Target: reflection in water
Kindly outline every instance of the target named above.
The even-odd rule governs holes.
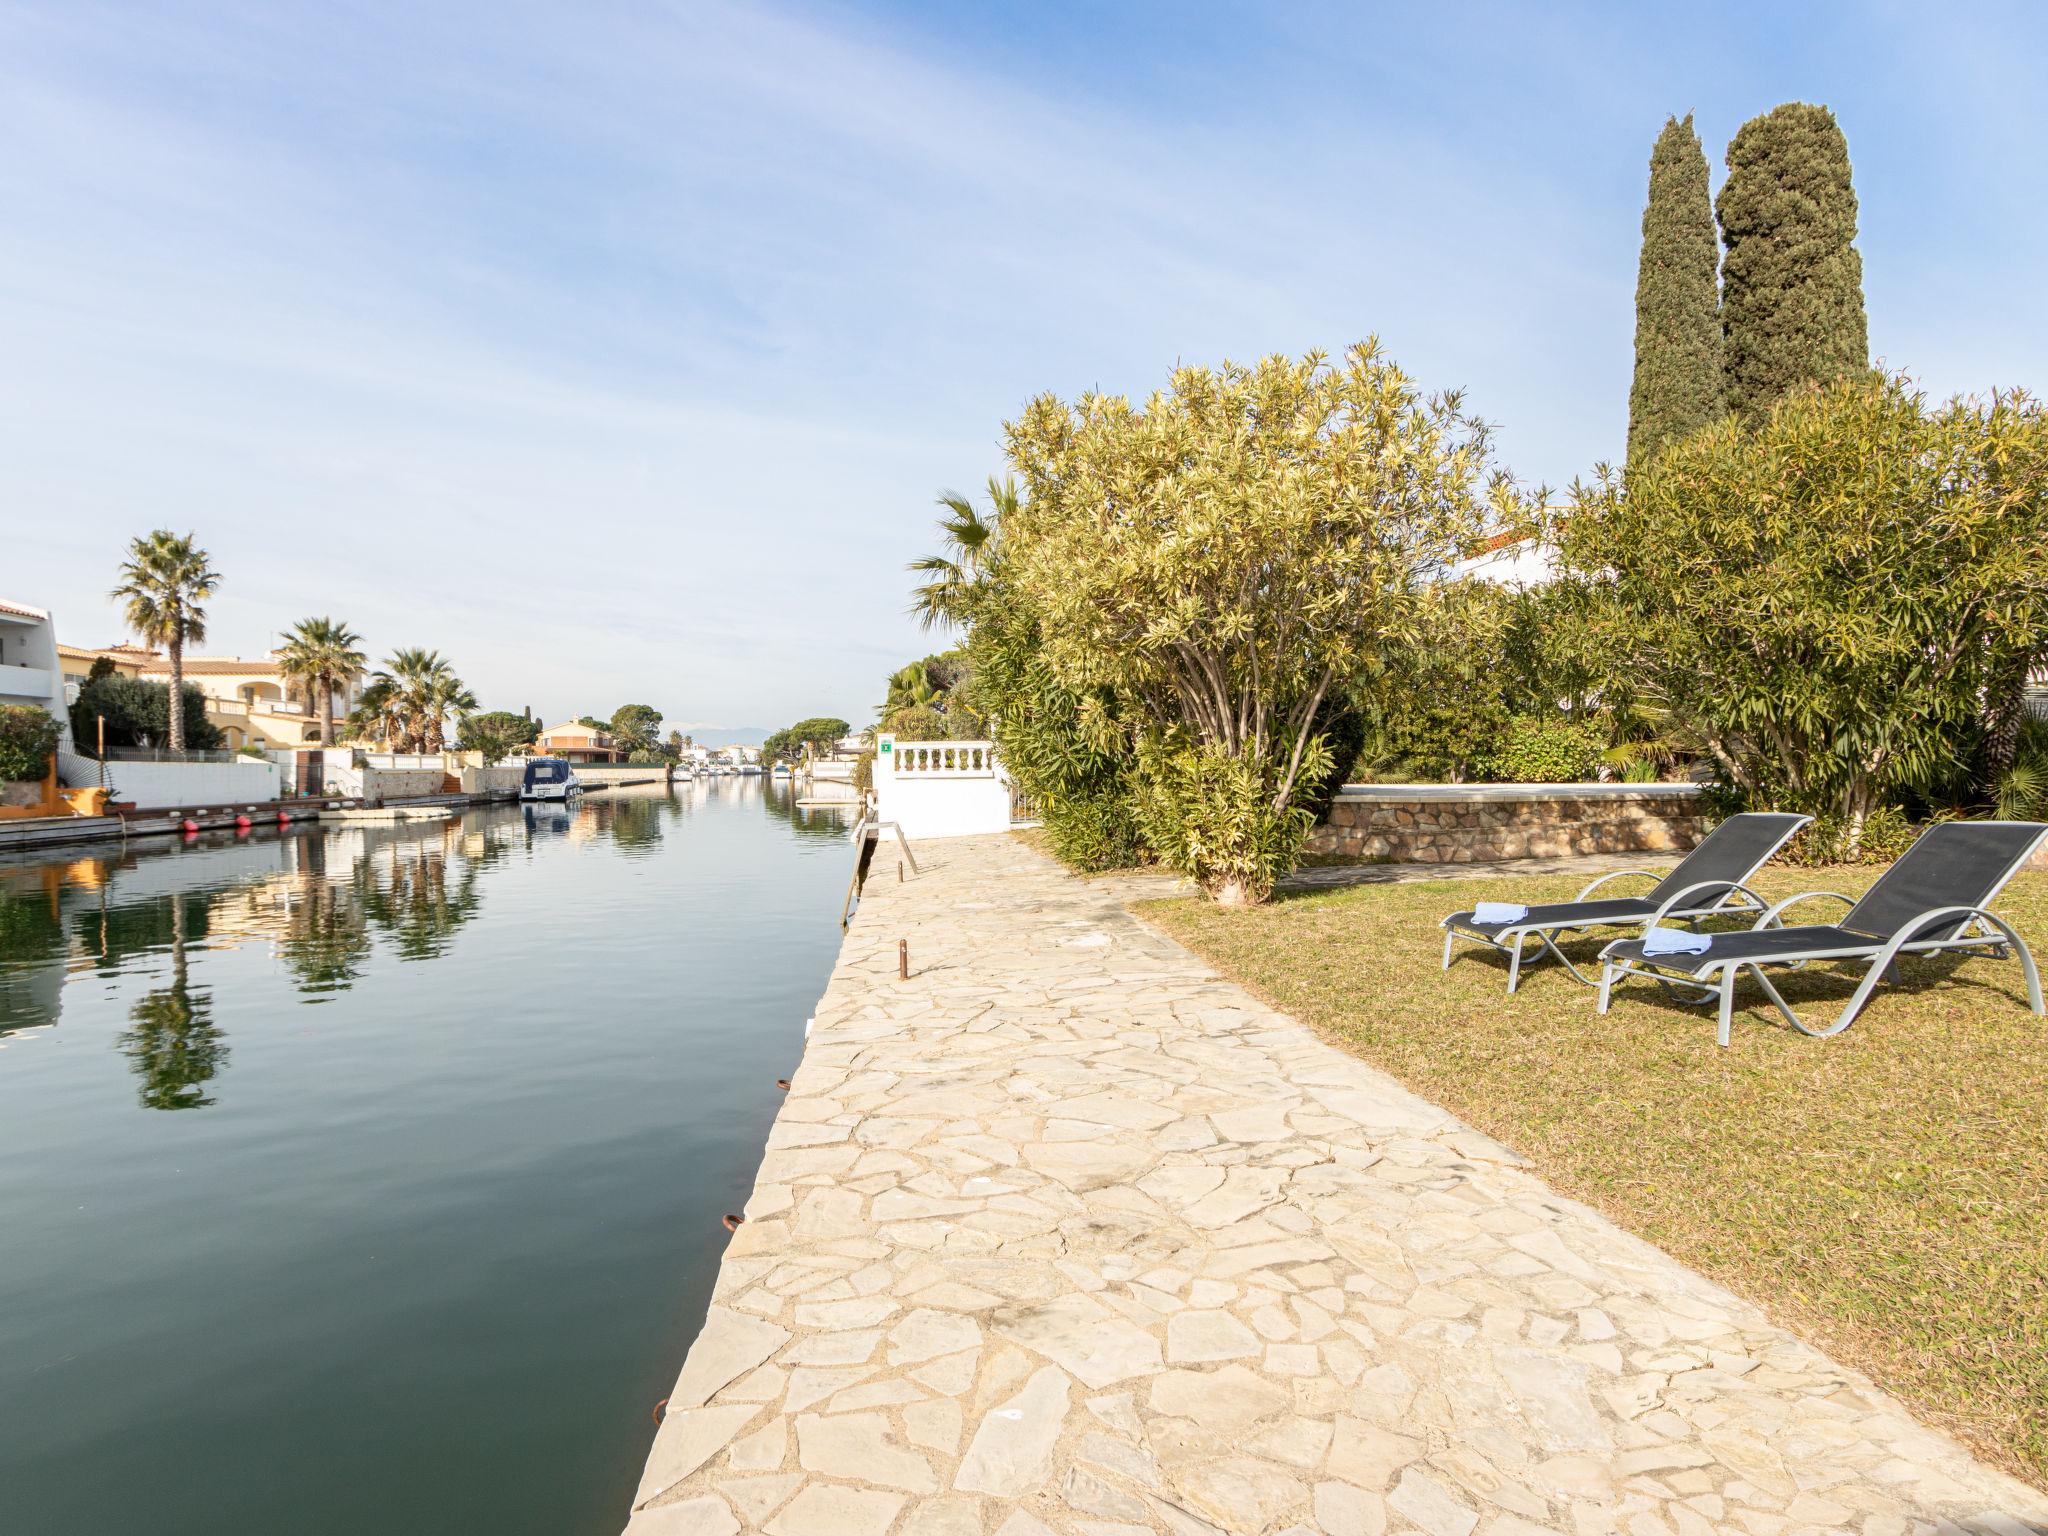
[[[857,807],[854,803],[801,806],[794,780],[775,780],[762,779],[741,781],[761,784],[764,807],[770,815],[789,824],[798,835],[823,838],[845,838],[850,830]]]
[[[339,886],[328,881],[322,873],[306,879],[289,904],[285,930],[277,941],[278,953],[294,977],[299,993],[312,997],[347,990],[361,975],[374,947],[359,892],[351,886]]]
[[[482,900],[476,883],[482,859],[461,857],[451,883],[448,846],[421,841],[409,850],[393,848],[391,860],[380,869],[368,860],[358,862],[353,884],[368,924],[391,938],[400,960],[432,960],[445,953],[455,934],[477,914]]]
[[[153,1536],[289,1531],[295,1536],[424,1536],[486,1528],[498,1536],[616,1536],[653,1429],[647,1409],[668,1390],[715,1284],[724,1238],[718,1215],[745,1202],[803,1030],[833,964],[849,849],[745,780],[594,793],[559,818],[503,804],[428,821],[364,821],[95,844],[48,858],[0,853],[0,1001],[0,1158],[0,1534],[98,1532],[144,1525]]]
[[[85,973],[113,979],[168,957],[170,978],[133,1002],[118,1044],[141,1079],[141,1101],[149,1108],[186,1109],[214,1103],[210,1089],[230,1053],[207,987],[189,983],[190,953],[266,941],[303,999],[322,1003],[350,990],[376,967],[380,953],[401,964],[443,957],[482,910],[485,870],[554,836],[576,843],[609,842],[633,859],[658,852],[670,823],[689,816],[706,800],[751,801],[807,839],[844,837],[847,823],[838,809],[799,808],[793,788],[753,777],[611,790],[566,806],[528,804],[516,818],[499,808],[428,824],[361,824],[235,837],[211,837],[182,848],[156,847],[0,866],[0,1036],[57,1024],[67,979]]]
[[[204,1091],[229,1056],[222,1031],[210,1022],[211,1000],[208,990],[190,988],[187,953],[189,902],[173,897],[168,903],[172,976],[169,986],[152,989],[135,1004],[129,1016],[135,1026],[116,1041],[141,1079],[140,1100],[144,1108],[176,1110],[207,1106],[216,1101]]]

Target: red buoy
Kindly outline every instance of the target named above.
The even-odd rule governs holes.
[[[288,824],[289,818],[287,814],[284,810],[280,809],[277,813],[276,819],[279,826],[283,826]]]
[[[195,819],[188,817],[181,822],[181,830],[188,835],[197,833],[200,829],[199,825]]]

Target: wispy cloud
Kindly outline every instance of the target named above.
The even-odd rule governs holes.
[[[572,714],[642,698],[678,716],[769,721],[817,710],[864,715],[893,662],[927,644],[904,614],[904,562],[930,542],[932,492],[997,468],[999,421],[1037,390],[1150,389],[1175,360],[1338,346],[1374,329],[1429,383],[1465,384],[1525,476],[1561,481],[1614,448],[1624,420],[1635,228],[1646,147],[1665,111],[1698,108],[1710,143],[1787,93],[1837,101],[1857,152],[1878,347],[1937,383],[2010,381],[2048,326],[1971,285],[2006,280],[2032,242],[1985,243],[1964,207],[1945,246],[1885,201],[1895,186],[1981,208],[1912,54],[1926,27],[1907,14],[1847,49],[1840,16],[1642,22],[1635,9],[1475,10],[1460,30],[1386,11],[885,12],[709,5],[338,7],[0,5],[0,141],[9,144],[8,218],[0,224],[0,589],[54,606],[70,639],[105,638],[109,573],[125,536],[161,522],[198,529],[228,574],[213,633],[222,647],[252,648],[307,611],[343,613],[380,648],[420,642],[448,650],[487,701]],[[2037,139],[2040,109],[2018,92],[2002,105],[1973,101],[1970,134]]]

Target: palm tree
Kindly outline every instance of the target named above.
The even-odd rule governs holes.
[[[911,611],[927,630],[939,624],[963,625],[966,621],[970,597],[997,554],[1002,521],[1017,510],[1021,498],[1013,477],[988,480],[990,511],[985,518],[965,495],[951,490],[942,492],[936,500],[946,513],[939,523],[950,553],[923,557],[910,563],[907,569],[930,579],[914,589]]]
[[[445,743],[444,722],[450,712],[462,718],[475,711],[478,702],[437,651],[414,648],[395,651],[364,696],[366,705],[375,692],[383,718],[396,726],[398,751],[439,752]],[[393,733],[387,728],[387,741]]]
[[[334,693],[352,685],[363,676],[367,657],[357,648],[361,638],[343,624],[327,617],[312,617],[297,622],[278,654],[280,672],[289,680],[318,698],[320,709],[320,741],[329,746],[334,742]]]
[[[423,752],[442,752],[445,748],[445,719],[452,714],[459,722],[478,711],[477,697],[450,670],[437,677],[429,701],[429,709],[423,734]]]
[[[183,652],[187,642],[204,641],[206,613],[199,604],[213,595],[222,578],[210,565],[207,553],[197,548],[190,533],[182,537],[160,528],[149,535],[131,540],[128,559],[121,567],[121,584],[109,595],[122,602],[125,621],[140,639],[167,650],[171,675],[168,702],[168,748],[176,753],[184,750]]]
[[[374,740],[387,745],[396,740],[403,730],[403,720],[397,708],[398,691],[390,676],[380,673],[364,688],[346,719],[343,728],[349,739],[364,741]]]

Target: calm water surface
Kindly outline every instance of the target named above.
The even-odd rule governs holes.
[[[662,1398],[702,1317],[725,1238],[719,1215],[739,1207],[838,944],[837,912],[852,859],[837,819],[809,819],[772,784],[727,778],[688,789],[607,791],[567,811],[495,807],[438,822],[154,840],[0,863],[0,1529],[12,1533],[519,1533],[615,1536],[622,1523]]]

